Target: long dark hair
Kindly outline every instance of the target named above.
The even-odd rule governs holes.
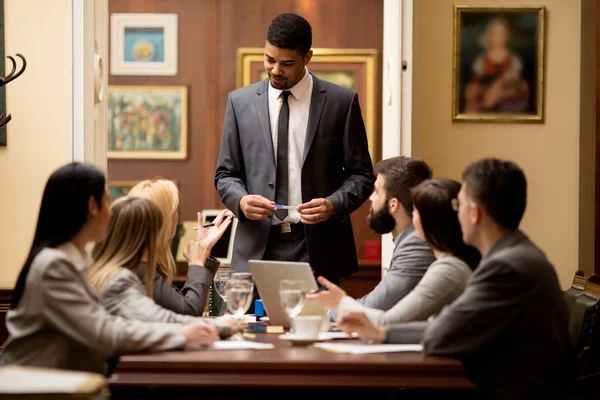
[[[27,277],[34,258],[46,247],[54,248],[72,239],[82,228],[87,219],[89,199],[93,197],[98,205],[102,208],[102,198],[106,189],[106,180],[103,172],[91,165],[74,162],[61,167],[52,174],[46,183],[41,204],[34,238],[29,254],[19,274],[13,295],[11,309],[17,307],[24,292]]]
[[[431,247],[459,258],[468,264],[470,268],[474,270],[480,262],[481,254],[474,248],[465,244],[462,238],[462,233],[458,218],[457,212],[453,210],[451,203],[452,199],[456,198],[460,190],[461,184],[453,180],[447,179],[431,179],[423,182],[412,190],[413,206],[418,210],[426,241]]]

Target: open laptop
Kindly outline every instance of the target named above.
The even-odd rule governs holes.
[[[211,255],[219,260],[222,265],[230,265],[233,252],[234,239],[238,221],[235,217],[227,229],[211,250]],[[183,251],[191,240],[197,240],[197,231],[193,229],[197,226],[197,221],[184,221],[183,224],[184,232],[180,240],[175,261],[186,261],[183,255]],[[203,210],[202,213],[204,225],[211,224],[222,210]],[[230,211],[225,215],[232,215]]]
[[[272,325],[280,325],[288,328],[290,325],[290,320],[286,312],[280,303],[279,294],[279,284],[281,280],[286,279],[300,280],[305,282],[305,286],[308,291],[312,291],[317,290],[318,286],[309,263],[301,262],[265,261],[261,260],[249,260],[248,264],[254,281],[264,305],[267,314]],[[325,308],[319,303],[312,301],[307,301],[304,305],[303,309],[300,315],[319,315],[323,317],[323,323],[321,330],[326,332],[329,328],[329,323]]]

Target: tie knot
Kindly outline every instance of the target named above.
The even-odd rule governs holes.
[[[282,100],[287,103],[288,99],[289,96],[291,92],[288,90],[284,90],[281,94]]]

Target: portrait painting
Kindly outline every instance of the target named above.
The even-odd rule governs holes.
[[[326,49],[314,48],[312,58],[308,66],[309,71],[319,78],[339,85],[357,92],[367,135],[369,151],[374,162],[378,159],[379,150],[377,140],[377,98],[380,92],[376,89],[377,75],[377,49],[338,49],[330,48]],[[237,88],[266,79],[267,75],[264,66],[264,48],[239,48],[238,53],[238,69]]]
[[[543,122],[544,76],[544,7],[478,7],[454,6],[454,71],[453,94],[453,121],[524,122]]]
[[[177,75],[178,37],[177,24],[178,18],[177,14],[122,14],[116,13],[111,16],[111,74],[116,75]]]
[[[109,86],[108,93],[108,138],[107,149],[108,158],[131,159],[185,159],[187,152],[187,90],[185,86]]]

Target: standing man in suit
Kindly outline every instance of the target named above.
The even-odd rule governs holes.
[[[433,322],[400,324],[386,328],[373,326],[362,312],[353,311],[342,316],[341,325],[345,331],[358,331],[362,338],[376,342],[403,343],[423,343],[425,351],[431,355],[454,356],[462,360],[467,374],[477,385],[482,399],[566,399],[574,374],[574,360],[566,308],[554,268],[545,255],[518,227],[526,206],[526,179],[520,168],[513,163],[496,159],[484,159],[469,166],[463,174],[463,186],[452,206],[457,210],[464,241],[478,249],[483,257],[463,294],[443,310]]]
[[[350,216],[368,197],[373,188],[373,169],[357,94],[353,91],[317,78],[306,69],[312,57],[312,33],[310,24],[300,16],[289,13],[277,16],[268,27],[264,63],[269,78],[230,93],[226,110],[221,146],[215,178],[215,185],[224,204],[239,217],[231,269],[248,270],[247,260],[256,259],[310,262],[315,274],[325,276],[335,282],[359,269]],[[275,204],[290,205],[293,209],[278,209]]]

